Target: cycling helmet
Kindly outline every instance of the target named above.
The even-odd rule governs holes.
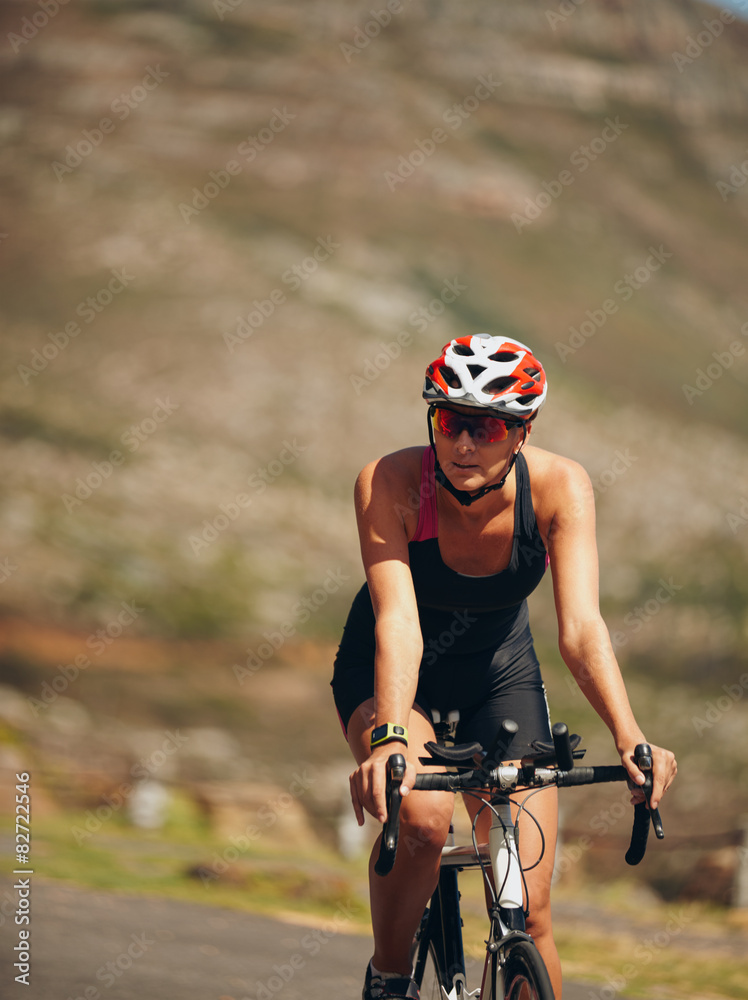
[[[431,403],[451,402],[464,406],[487,408],[518,420],[529,420],[537,414],[545,401],[547,390],[545,371],[528,347],[522,343],[484,333],[454,339],[442,349],[441,356],[428,366],[422,396]]]

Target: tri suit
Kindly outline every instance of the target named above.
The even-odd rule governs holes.
[[[415,701],[428,712],[434,707],[444,714],[453,709],[461,711],[457,737],[460,742],[478,741],[486,748],[490,747],[504,718],[512,718],[520,727],[511,749],[520,756],[533,740],[551,740],[547,701],[531,634],[526,599],[543,577],[549,559],[535,520],[528,467],[521,451],[515,461],[516,491],[513,544],[509,566],[498,574],[471,576],[455,572],[442,561],[439,545],[433,448],[427,447],[423,453],[418,524],[408,551],[424,646]],[[375,620],[368,584],[364,585],[353,600],[336,657],[332,684],[334,699],[345,730],[357,706],[374,696]]]

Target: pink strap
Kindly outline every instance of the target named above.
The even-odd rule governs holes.
[[[436,492],[436,484],[434,478],[434,453],[432,447],[426,447],[423,454],[419,496],[420,500],[419,509],[419,517],[416,531],[411,541],[424,541],[438,536],[438,518]]]

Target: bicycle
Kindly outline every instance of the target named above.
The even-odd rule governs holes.
[[[444,723],[435,712],[436,741],[425,744],[430,757],[420,757],[422,763],[453,768],[449,773],[418,774],[414,789],[467,793],[483,799],[492,816],[489,844],[477,844],[476,827],[478,815],[473,822],[471,847],[454,845],[452,833],[442,852],[439,881],[414,939],[412,976],[424,996],[429,978],[440,1000],[555,1000],[546,967],[524,924],[530,907],[523,902],[524,871],[520,859],[516,825],[511,816],[511,795],[517,791],[538,790],[553,785],[560,787],[627,780],[628,776],[623,765],[575,767],[573,762],[584,755],[578,736],[570,737],[566,724],[556,723],[552,728],[553,744],[535,744],[533,753],[522,758],[519,765],[497,763],[497,754],[506,749],[519,728],[512,720],[505,720],[493,747],[487,754],[478,743],[452,746],[458,714],[453,712]],[[467,986],[457,874],[470,868],[481,870],[491,904],[489,911],[490,925],[481,985],[471,992]],[[658,840],[664,837],[659,811],[648,807],[652,788],[652,751],[646,743],[635,748],[635,761],[645,775],[645,802],[636,802],[630,845],[625,857],[628,865],[637,865],[644,856],[651,822]],[[375,872],[385,876],[394,865],[399,833],[400,784],[405,775],[405,760],[401,754],[392,754],[387,765],[387,815]],[[519,807],[531,816],[525,800]]]

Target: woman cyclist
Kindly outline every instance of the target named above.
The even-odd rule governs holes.
[[[576,462],[526,444],[547,394],[544,368],[525,345],[485,333],[452,340],[427,370],[423,393],[428,405],[429,447],[409,447],[368,464],[357,478],[355,500],[366,583],[353,601],[336,659],[332,684],[336,705],[358,767],[351,776],[352,803],[360,825],[367,810],[380,822],[385,820],[385,764],[391,752],[402,752],[408,759],[401,812],[401,848],[391,877],[369,876],[375,951],[365,975],[364,1000],[418,997],[411,973],[410,944],[438,877],[440,853],[447,836],[454,800],[450,793],[411,793],[425,742],[434,738],[430,709],[461,711],[457,740],[491,746],[505,717],[517,721],[520,729],[505,759],[519,759],[534,740],[551,741],[547,703],[529,626],[526,599],[551,566],[561,655],[587,698],[608,727],[633,784],[645,779],[632,760],[635,745],[647,741],[635,720],[599,607],[593,492],[588,476]],[[534,797],[533,812],[545,834],[546,848],[542,863],[526,873],[531,915],[527,926],[546,963],[557,997],[561,996],[560,964],[552,936],[549,893],[554,860],[557,813],[556,789],[547,789]],[[655,746],[652,806],[656,806],[677,772],[673,753]],[[535,858],[540,852],[536,826],[519,820],[523,855]],[[487,841],[488,811],[482,812],[478,839]],[[465,798],[471,818],[480,804]]]

